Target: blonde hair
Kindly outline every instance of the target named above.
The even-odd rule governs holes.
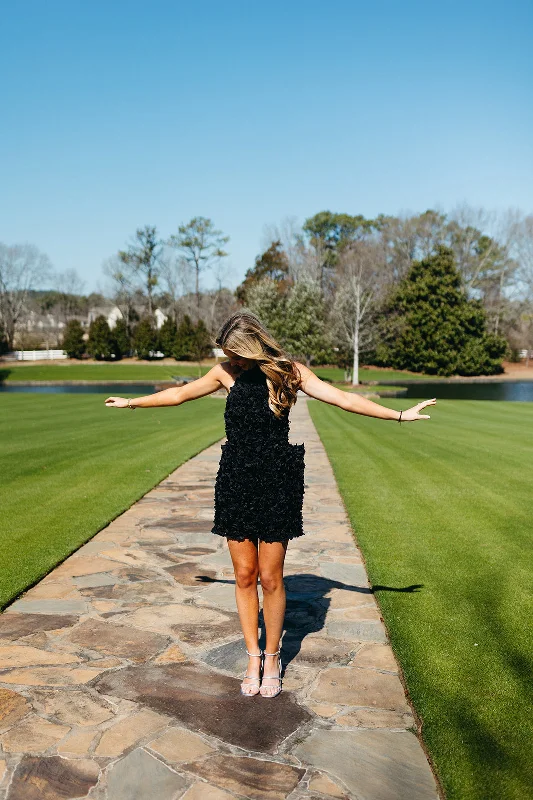
[[[230,316],[222,326],[215,339],[215,346],[230,350],[239,356],[255,361],[266,377],[269,391],[271,408],[278,419],[289,413],[291,407],[296,403],[298,390],[301,382],[301,375],[294,361],[268,331],[254,313],[241,311]]]

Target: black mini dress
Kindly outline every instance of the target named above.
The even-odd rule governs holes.
[[[288,443],[289,424],[288,413],[278,420],[269,405],[269,393],[265,375],[257,364],[238,375],[227,397],[224,416],[227,441],[221,446],[222,452],[215,484],[215,504],[214,525],[211,532],[233,540],[243,541],[247,539],[278,542],[304,535],[302,513],[304,491],[305,445]]]

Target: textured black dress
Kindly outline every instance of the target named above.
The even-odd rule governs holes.
[[[227,397],[224,416],[227,441],[223,446],[215,487],[215,508],[214,525],[210,532],[240,541],[248,539],[272,542],[282,541],[303,535],[302,511],[304,491],[305,445],[288,443],[289,424],[288,414],[278,420],[269,406],[269,393],[265,375],[257,364],[238,375]]]

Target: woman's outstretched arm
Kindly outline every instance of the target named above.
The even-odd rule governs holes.
[[[374,402],[357,393],[344,391],[332,386],[321,379],[306,366],[299,362],[295,362],[302,377],[301,388],[307,395],[350,412],[386,420],[399,420],[400,412]],[[420,402],[412,407],[401,412],[401,421],[414,421],[420,419],[429,419],[430,415],[418,413],[426,406],[436,404],[436,398]]]
[[[203,376],[180,387],[166,389],[146,396],[130,399],[130,408],[141,408],[175,406],[210,394],[224,386],[221,377],[223,371],[219,363]],[[128,406],[128,399],[120,397],[108,397],[105,401],[106,407],[124,408]]]

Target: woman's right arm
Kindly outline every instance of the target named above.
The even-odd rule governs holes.
[[[166,389],[146,396],[130,399],[130,408],[141,408],[175,406],[210,394],[224,386],[221,376],[223,371],[221,365],[217,364],[203,376],[180,387]],[[120,397],[108,397],[105,401],[106,407],[124,408],[128,406],[128,399]]]

